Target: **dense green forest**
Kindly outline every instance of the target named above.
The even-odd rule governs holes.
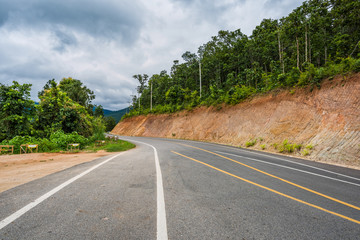
[[[239,30],[231,31],[219,31],[217,36],[213,36],[210,41],[199,47],[197,53],[186,52],[182,55],[183,63],[175,59],[169,75],[165,70],[150,77],[146,74],[139,74],[132,76],[138,80],[137,95],[132,96],[132,111],[124,117],[142,114],[173,112],[185,109],[190,109],[200,105],[235,104],[255,94],[267,92],[277,88],[286,88],[308,86],[319,87],[322,79],[341,74],[360,71],[360,1],[355,0],[310,0],[304,2],[301,6],[295,9],[287,16],[277,20],[265,19],[254,29],[251,36],[247,36]]]
[[[93,106],[92,101],[95,97],[94,92],[89,89],[79,80],[68,78],[64,78],[58,83],[54,80],[49,80],[38,94],[40,101],[38,105],[30,99],[31,84],[20,84],[14,80],[11,86],[0,84],[0,145],[15,145],[18,152],[20,144],[39,144],[40,151],[52,151],[60,149],[65,150],[68,143],[80,143],[82,147],[96,140],[100,140],[105,138],[104,132],[112,129],[116,124],[115,119],[111,117],[104,117],[104,111],[101,105],[97,106]]]

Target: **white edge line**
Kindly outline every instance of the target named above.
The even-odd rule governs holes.
[[[334,174],[359,181],[360,181],[360,179],[350,176],[342,174],[328,170],[301,163],[293,161],[286,160],[282,158],[268,154],[261,153],[253,151],[248,151],[245,149],[237,148],[234,146],[229,146],[216,143],[203,142],[199,141],[191,140],[173,139],[169,139],[169,140],[180,141],[184,141],[184,142],[188,141],[192,141],[196,143],[208,145],[215,145],[223,147],[228,149],[235,150],[243,152],[250,154],[254,154],[259,155],[270,158],[299,165],[304,166],[326,172]],[[309,160],[299,158],[301,159],[300,160],[308,161]],[[325,164],[327,163],[319,162]]]
[[[157,150],[155,147],[147,143],[129,139],[124,138],[120,137],[125,140],[144,144],[153,148],[154,152],[156,170],[157,193],[157,240],[167,240],[168,238],[167,228],[166,215],[166,214],[163,185],[162,176],[159,160]]]
[[[215,151],[215,152],[228,155],[234,156],[247,159],[254,161],[260,162],[263,163],[277,166],[293,170],[309,174],[325,178],[337,181],[342,182],[349,184],[355,185],[356,186],[360,186],[360,184],[358,184],[350,182],[343,180],[330,177],[319,174],[314,173],[298,169],[281,165],[279,164],[272,163],[264,161],[251,158],[238,155],[234,154],[217,151]]]
[[[360,181],[360,179],[346,175],[335,172],[320,168],[312,166],[309,165],[296,162],[283,159],[282,159],[278,157],[273,156],[260,153],[256,152],[253,152],[245,151],[241,149],[236,149],[244,152],[249,153],[253,153],[259,155],[260,155],[271,158],[276,159],[278,160],[287,162],[299,165],[304,166],[315,169],[326,172],[334,174],[345,177],[356,180]]]
[[[70,179],[63,183],[46,193],[27,205],[22,208],[4,219],[0,221],[0,230],[5,227],[9,224],[17,219],[27,212],[59,191],[75,181],[80,178],[94,170],[104,164],[110,161],[116,157],[124,153],[125,152],[122,152],[94,166],[89,169]]]

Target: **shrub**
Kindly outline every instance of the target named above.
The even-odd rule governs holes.
[[[20,153],[20,145],[25,144],[38,144],[37,141],[38,140],[34,137],[29,136],[25,135],[27,136],[16,136],[13,138],[9,140],[5,140],[0,144],[5,145],[14,145],[14,153]]]
[[[289,86],[294,86],[299,80],[300,74],[300,70],[297,68],[295,67],[294,66],[286,76],[286,85]],[[281,74],[278,76],[283,75],[285,74]]]
[[[356,72],[360,72],[360,59],[358,59],[354,61],[350,69],[351,71]]]
[[[60,130],[53,133],[50,136],[50,141],[56,144],[60,149],[65,150],[67,149],[67,145],[71,143],[80,143],[80,148],[83,149],[89,142],[90,141],[86,138],[80,135],[76,132],[74,132],[70,134],[66,134],[61,130]]]
[[[106,128],[104,120],[102,117],[96,117],[92,120],[93,130],[94,128],[93,138],[96,140],[105,140],[105,135],[104,133]]]
[[[296,150],[299,151],[301,149],[302,145],[300,144],[294,144],[288,143],[290,142],[286,139],[285,139],[282,144],[278,147],[278,151],[281,153],[285,152],[292,153]]]
[[[305,148],[302,152],[302,155],[305,156],[309,155],[311,153],[306,149]]]
[[[266,145],[264,144],[263,144],[260,146],[262,150],[265,150],[266,149]]]
[[[312,144],[308,144],[306,147],[306,149],[311,150],[313,149],[313,145]]]
[[[255,145],[257,141],[258,140],[255,139],[247,141],[245,145],[246,147],[250,147]]]

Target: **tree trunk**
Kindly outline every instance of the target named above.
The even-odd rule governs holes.
[[[278,44],[279,52],[279,56],[280,66],[281,64],[283,75],[284,73],[284,65],[282,51],[281,43],[280,38],[280,31],[278,31]]]
[[[308,45],[309,49],[309,61],[311,64],[311,42],[310,33],[308,37],[309,45],[308,43],[309,47]]]
[[[305,25],[305,62],[308,62],[308,36],[307,29],[307,25]]]
[[[327,62],[327,46],[325,46],[325,52],[324,50],[325,58],[325,65]]]
[[[299,45],[298,36],[296,36],[296,40],[297,52],[297,68],[300,69],[299,60],[300,62],[299,53]]]

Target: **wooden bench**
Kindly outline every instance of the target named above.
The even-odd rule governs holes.
[[[95,146],[101,146],[105,145],[105,140],[96,140],[95,142]]]
[[[25,153],[23,154],[30,153],[35,153],[33,152],[37,153],[38,151],[38,144],[23,144],[21,145],[20,146],[20,154]]]
[[[0,145],[0,153],[1,155],[4,151],[7,155],[7,153],[11,152],[12,155],[14,151],[14,145]]]
[[[69,151],[70,149],[71,152],[75,150],[80,150],[80,143],[72,143],[67,145],[67,150]]]

